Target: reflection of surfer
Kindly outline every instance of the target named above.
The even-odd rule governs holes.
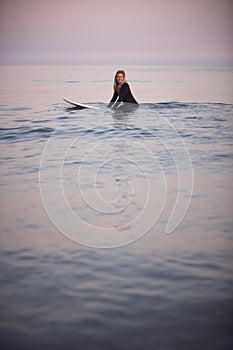
[[[114,79],[114,83],[113,87],[114,91],[113,96],[109,104],[108,103],[108,107],[112,108],[116,108],[116,104],[118,106],[121,102],[133,104],[134,106],[138,104],[134,97],[133,96],[128,83],[126,82],[125,77],[125,72],[122,70],[118,70],[115,75]]]

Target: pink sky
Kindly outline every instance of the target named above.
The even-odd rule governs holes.
[[[233,1],[227,0],[69,0],[0,0],[0,63],[5,64],[145,64],[233,64]]]

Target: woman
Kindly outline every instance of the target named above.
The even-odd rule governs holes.
[[[125,72],[122,70],[118,70],[115,75],[114,79],[114,83],[113,87],[114,91],[113,96],[109,104],[108,103],[108,107],[115,108],[117,107],[115,106],[119,106],[119,103],[122,102],[129,103],[135,105],[133,106],[138,105],[138,103],[133,96],[130,89],[129,85],[126,81],[125,76]]]

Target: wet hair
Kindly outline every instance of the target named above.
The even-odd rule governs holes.
[[[119,93],[120,89],[123,84],[124,83],[126,82],[125,75],[126,77],[125,72],[124,70],[118,70],[115,75],[114,80],[113,89]],[[117,81],[117,76],[118,74],[122,74],[124,79],[123,80],[123,81],[120,85]]]

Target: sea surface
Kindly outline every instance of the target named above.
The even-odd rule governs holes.
[[[233,230],[232,210],[233,206],[233,67],[131,66],[0,66],[1,223],[0,250],[1,265],[0,285],[0,349],[17,349],[139,350],[226,350],[232,348],[233,286],[232,272]],[[110,110],[106,105],[112,95],[113,76],[118,68],[125,69],[132,92],[140,105],[136,110]],[[91,105],[100,109],[72,109],[62,98]]]

